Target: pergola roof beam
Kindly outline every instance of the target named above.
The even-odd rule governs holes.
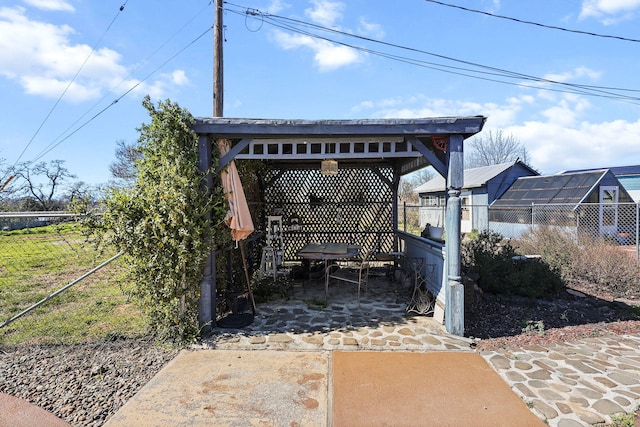
[[[199,134],[210,134],[215,138],[269,138],[292,137],[301,138],[317,136],[330,138],[342,136],[354,137],[359,136],[371,136],[375,137],[392,136],[404,136],[408,135],[423,136],[460,134],[470,136],[481,131],[486,118],[482,116],[452,117],[407,119],[375,119],[353,120],[301,120],[267,119],[211,118],[197,118],[192,130]]]

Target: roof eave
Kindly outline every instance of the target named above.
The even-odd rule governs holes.
[[[463,134],[465,138],[473,135],[481,131],[486,120],[485,116],[473,116],[469,117],[450,117],[407,119],[371,119],[349,120],[310,120],[219,118],[197,118],[192,128],[197,134],[207,134],[230,138],[250,137],[257,138],[276,138],[354,136],[412,136],[421,137],[435,135],[442,135]]]

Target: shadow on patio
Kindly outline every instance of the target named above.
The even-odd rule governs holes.
[[[465,338],[449,335],[442,324],[434,320],[432,316],[415,315],[406,311],[412,296],[413,284],[407,281],[397,282],[382,275],[369,277],[368,292],[363,292],[358,305],[356,285],[333,282],[329,287],[329,298],[325,304],[324,279],[295,280],[289,294],[289,298],[257,304],[257,312],[253,322],[249,325],[238,329],[216,327],[210,336],[203,340],[204,346],[222,349],[250,349],[351,350],[470,350],[471,341]]]

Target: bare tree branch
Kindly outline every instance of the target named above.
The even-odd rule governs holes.
[[[48,163],[41,162],[31,167],[28,163],[20,163],[14,171],[16,178],[24,181],[22,185],[17,191],[22,192],[24,196],[31,199],[36,202],[37,208],[44,211],[56,210],[59,206],[59,201],[55,199],[56,194],[60,192],[63,188],[63,184],[69,179],[77,178],[64,167],[64,160],[53,160]]]
[[[115,154],[116,158],[116,161],[112,162],[109,167],[111,173],[114,178],[121,179],[125,181],[132,181],[136,178],[137,170],[136,163],[141,157],[141,153],[135,144],[129,144],[123,140],[117,141],[117,146]]]
[[[526,164],[529,162],[529,155],[525,147],[512,134],[504,135],[502,129],[495,132],[489,131],[487,134],[479,135],[470,140],[468,154],[465,160],[465,164],[466,168],[471,168],[494,165],[519,160]]]

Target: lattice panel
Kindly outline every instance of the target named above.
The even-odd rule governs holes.
[[[384,168],[365,168],[340,168],[337,176],[323,176],[318,168],[312,169],[273,170],[266,178],[267,187],[265,193],[265,215],[283,215],[285,260],[297,259],[296,252],[304,245],[311,242],[338,242],[363,245],[363,253],[370,250],[384,252],[393,251],[393,224],[392,209],[393,193],[392,189],[393,171],[390,167]],[[299,225],[297,230],[290,228],[291,217],[299,217]]]

